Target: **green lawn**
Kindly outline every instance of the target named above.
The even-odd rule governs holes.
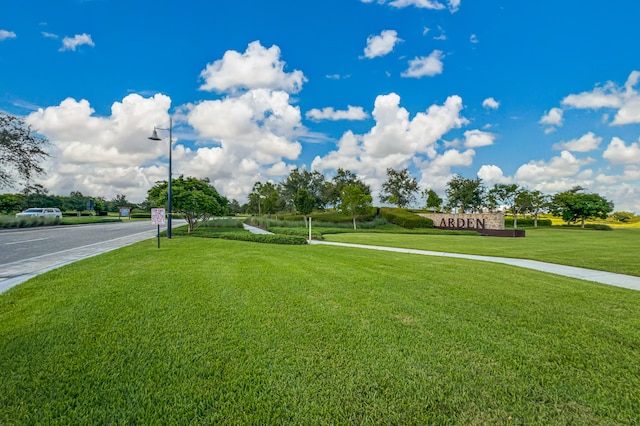
[[[555,228],[526,228],[526,238],[510,238],[467,236],[428,235],[358,234],[336,234],[324,235],[325,240],[329,241],[408,248],[427,250],[470,254],[529,259],[606,271],[631,275],[640,276],[640,262],[637,257],[640,252],[640,229],[617,229],[613,231],[601,231]]]
[[[157,250],[154,239],[51,271],[0,295],[0,424],[429,424],[638,424],[640,420],[640,293],[501,265],[470,261],[323,246],[278,246],[231,241],[183,237],[164,242]]]

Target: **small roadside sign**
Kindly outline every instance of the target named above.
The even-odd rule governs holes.
[[[151,220],[153,225],[157,225],[157,240],[158,248],[160,248],[160,225],[164,225],[166,222],[166,210],[163,208],[151,208]]]
[[[152,224],[157,225],[162,225],[166,224],[166,210],[163,208],[152,208],[151,211],[151,216]]]

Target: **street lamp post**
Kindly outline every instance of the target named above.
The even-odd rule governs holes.
[[[170,123],[169,128],[162,128],[154,127],[153,134],[148,139],[156,141],[160,141],[162,139],[157,135],[157,130],[169,130],[169,162],[168,185],[167,215],[168,220],[167,221],[168,226],[167,231],[167,238],[171,240],[172,234],[172,119],[170,116]]]

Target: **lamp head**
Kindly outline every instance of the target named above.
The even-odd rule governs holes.
[[[148,139],[158,141],[162,139],[157,135],[157,130],[155,127],[152,134],[152,135],[148,137]]]

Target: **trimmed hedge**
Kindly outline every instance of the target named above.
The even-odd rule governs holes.
[[[240,233],[219,234],[219,238],[223,239],[232,240],[253,242],[273,244],[296,245],[303,245],[307,244],[306,238],[299,236],[279,234],[262,234]]]
[[[27,228],[32,227],[47,226],[58,225],[62,222],[60,218],[36,216],[24,216],[20,217],[8,216],[0,216],[0,228]]]
[[[432,220],[410,212],[404,209],[394,208],[380,208],[380,215],[389,222],[407,229],[422,228],[433,228],[434,224]]]
[[[535,223],[533,218],[521,218],[519,217],[517,221],[518,227],[534,227]],[[538,219],[537,223],[538,227],[551,227],[553,222],[549,219]],[[505,217],[505,227],[512,228],[514,223],[513,217]]]
[[[588,229],[592,230],[609,231],[613,231],[613,228],[608,225],[604,224],[585,224],[584,228],[580,225],[565,225],[567,224],[561,226],[564,228],[572,229]]]

